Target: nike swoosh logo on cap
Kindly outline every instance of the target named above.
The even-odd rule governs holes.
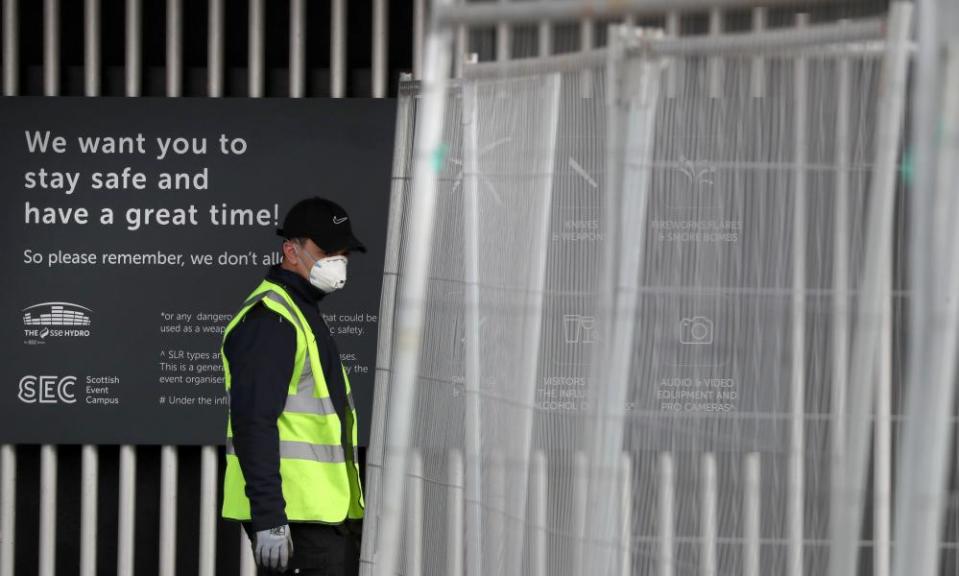
[[[340,224],[348,220],[348,217],[346,217],[338,218],[334,216],[333,219],[334,224]]]

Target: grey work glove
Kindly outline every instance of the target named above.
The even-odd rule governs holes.
[[[263,568],[281,572],[285,572],[293,553],[293,547],[288,524],[270,529],[258,531],[255,536],[254,555],[256,563]]]

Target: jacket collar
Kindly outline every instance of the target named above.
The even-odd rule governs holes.
[[[293,296],[298,300],[304,301],[310,305],[317,305],[323,298],[325,294],[299,275],[295,273],[282,268],[280,265],[274,265],[269,270],[265,279],[281,285]]]

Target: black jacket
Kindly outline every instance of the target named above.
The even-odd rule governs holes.
[[[246,494],[251,503],[252,530],[258,531],[286,524],[285,505],[281,488],[278,419],[284,408],[293,371],[296,348],[295,329],[286,320],[259,303],[246,314],[241,322],[230,333],[224,345],[224,352],[229,363],[231,376],[230,409],[234,447],[246,484]],[[317,340],[318,350],[330,396],[342,423],[348,410],[345,387],[338,350],[318,306],[324,294],[296,273],[274,266],[269,269],[266,278],[286,289],[307,320]],[[352,454],[351,437],[344,424],[342,439],[347,454]]]

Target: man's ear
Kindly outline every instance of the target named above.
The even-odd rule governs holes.
[[[295,240],[285,240],[282,246],[282,249],[285,259],[294,264],[299,262],[299,258],[295,244]]]

